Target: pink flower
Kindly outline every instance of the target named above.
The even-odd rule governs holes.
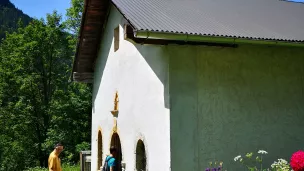
[[[304,171],[304,151],[300,151],[302,150],[296,152],[292,155],[290,164],[293,170],[296,171]]]

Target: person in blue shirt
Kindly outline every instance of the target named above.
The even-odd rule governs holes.
[[[110,155],[107,156],[105,162],[107,162],[107,167],[109,167],[105,169],[112,171],[116,171],[115,166],[116,168],[116,160],[115,158],[117,154],[117,149],[113,146],[111,146],[110,149]]]

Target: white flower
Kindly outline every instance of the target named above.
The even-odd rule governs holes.
[[[275,163],[271,164],[271,168],[275,168],[276,165],[277,167],[277,162],[273,162]]]
[[[267,154],[269,153],[263,150],[259,150],[258,153],[261,154]]]
[[[289,164],[288,163],[285,159],[278,159],[279,163],[285,164]]]
[[[278,162],[275,161],[271,166],[272,168],[277,170],[284,171],[290,171],[290,167],[287,161],[283,159],[278,159]]]
[[[238,161],[241,157],[241,155],[237,156],[234,158],[234,161]]]

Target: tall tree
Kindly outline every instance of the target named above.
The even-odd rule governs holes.
[[[89,149],[91,121],[91,101],[92,89],[91,85],[74,83],[70,80],[72,65],[72,61],[75,51],[76,34],[77,32],[76,20],[80,23],[81,17],[72,13],[68,13],[68,20],[64,23],[61,22],[61,16],[55,12],[46,16],[46,20],[33,20],[27,27],[21,27],[14,32],[7,35],[5,39],[0,46],[0,171],[8,171],[23,170],[27,167],[38,166],[47,166],[47,158],[55,142],[61,141],[65,145],[65,149],[63,153],[63,160],[69,162],[79,162],[78,151]],[[75,13],[77,8],[81,14],[82,8],[78,7],[73,10]],[[81,1],[76,1],[81,5]],[[69,33],[65,31],[69,29]],[[20,21],[20,26],[23,25]],[[70,10],[74,8],[73,5]]]
[[[81,25],[82,13],[83,13],[84,5],[84,0],[71,0],[70,2],[71,6],[66,10],[66,14],[67,20],[66,18],[65,25],[66,25],[69,32],[71,33],[70,38],[71,38],[70,41],[71,48],[73,48],[75,52],[76,49],[77,39]]]
[[[86,150],[90,149],[91,133],[91,113],[92,105],[91,101],[92,95],[92,85],[71,82],[69,85],[67,92],[62,92],[58,91],[56,95],[58,96],[57,101],[54,103],[58,105],[52,106],[53,117],[51,127],[48,133],[48,140],[46,144],[52,144],[51,142],[59,138],[57,135],[68,145],[66,150],[64,151],[65,159],[71,161],[79,161],[79,154],[78,156],[80,150]],[[70,48],[73,49],[73,59],[76,48],[76,44],[80,26],[84,3],[84,0],[70,0],[71,7],[67,9],[67,13],[66,14],[67,18],[65,22],[66,28],[70,33],[69,38]],[[65,118],[65,120],[59,119],[63,117]]]
[[[91,113],[92,105],[91,101],[92,95],[92,85],[70,82],[67,91],[56,91],[56,97],[52,104],[52,116],[53,116],[50,129],[48,131],[48,138],[45,144],[46,147],[50,147],[53,143],[59,140],[64,141],[66,146],[66,150],[64,150],[64,160],[71,161],[79,161],[79,150],[90,150],[91,132]],[[81,23],[82,11],[83,13],[84,0],[71,0],[71,7],[67,9],[65,25],[67,30],[71,33],[68,38],[69,39],[70,47],[73,51],[73,59],[76,48],[76,44],[79,31]],[[71,69],[68,73],[71,74]]]
[[[67,15],[66,13],[67,18],[66,22],[69,29],[74,35],[78,34],[80,28],[82,15],[84,4],[84,0],[71,0],[70,5],[71,3],[71,7],[67,9]]]
[[[39,161],[40,166],[45,166],[47,155],[42,146],[47,137],[47,131],[49,127],[51,117],[50,112],[51,103],[55,92],[59,89],[63,89],[67,87],[68,74],[67,73],[71,65],[71,58],[72,52],[69,46],[68,40],[66,39],[67,35],[64,31],[64,26],[60,23],[61,17],[55,12],[47,16],[47,22],[35,20],[27,27],[18,29],[18,31],[12,34],[8,34],[6,39],[2,43],[0,51],[0,93],[1,105],[0,112],[0,119],[3,123],[0,130],[6,136],[17,144],[16,146],[20,147],[22,154],[27,154],[35,158],[29,158],[29,163],[25,163],[24,166],[29,165],[34,165],[35,161]],[[16,161],[16,165],[21,162],[23,161]],[[9,168],[7,165],[2,167]],[[12,154],[3,154],[6,155],[14,155]],[[18,166],[12,166],[13,168]]]

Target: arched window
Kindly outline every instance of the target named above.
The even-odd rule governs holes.
[[[141,140],[140,139],[137,143],[136,150],[136,170],[139,171],[146,171],[146,154],[144,142]]]
[[[98,131],[98,143],[97,141],[98,145],[97,150],[98,150],[97,159],[97,169],[100,170],[100,168],[102,165],[103,160],[102,157],[103,152],[102,147],[103,149],[102,145],[103,146],[102,142],[102,138],[101,131]]]

